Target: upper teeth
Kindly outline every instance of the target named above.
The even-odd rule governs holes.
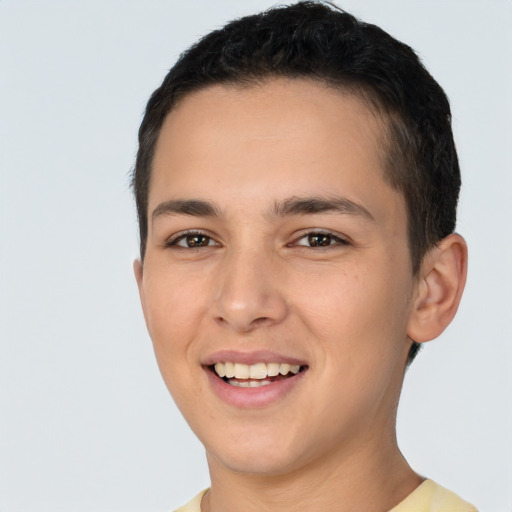
[[[297,374],[300,369],[300,365],[295,365],[275,363],[257,363],[252,365],[248,365],[239,363],[225,362],[220,362],[215,364],[215,372],[221,377],[244,379],[262,379],[279,375],[285,375],[289,373]]]

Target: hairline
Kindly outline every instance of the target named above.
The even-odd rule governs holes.
[[[407,238],[412,272],[415,276],[419,269],[419,264],[421,260],[417,254],[413,241],[412,213],[409,207],[406,194],[395,175],[397,166],[403,166],[404,162],[396,162],[401,159],[397,141],[393,141],[394,132],[403,128],[404,121],[398,113],[390,110],[379,97],[372,87],[358,81],[328,79],[321,76],[299,74],[292,76],[288,73],[281,73],[273,71],[263,74],[245,75],[235,79],[217,80],[207,83],[193,85],[188,88],[177,92],[170,103],[158,126],[151,145],[146,175],[147,181],[145,192],[145,236],[141,243],[141,261],[143,262],[147,244],[149,216],[149,196],[153,172],[154,158],[157,146],[164,124],[169,117],[187,98],[203,91],[217,87],[236,90],[247,90],[263,86],[274,81],[281,80],[301,81],[322,86],[337,93],[347,95],[365,108],[366,112],[373,117],[379,129],[375,129],[375,140],[379,158],[382,166],[382,178],[392,189],[398,192],[405,207],[407,226]]]

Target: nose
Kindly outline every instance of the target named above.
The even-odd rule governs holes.
[[[284,320],[288,313],[288,307],[284,291],[283,274],[276,259],[265,255],[263,251],[247,250],[227,255],[223,264],[217,275],[218,282],[217,293],[213,303],[213,313],[217,322],[238,332],[249,332],[259,327],[278,324]]]

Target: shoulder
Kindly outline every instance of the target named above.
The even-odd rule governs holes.
[[[200,507],[202,498],[207,491],[209,489],[207,489],[197,494],[193,499],[183,506],[175,510],[174,512],[201,512],[201,511]]]
[[[451,491],[443,487],[431,480],[427,479],[404,500],[389,512],[478,512],[474,506],[467,502]]]

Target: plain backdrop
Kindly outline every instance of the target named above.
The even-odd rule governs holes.
[[[0,1],[0,512],[170,511],[209,484],[203,450],[179,414],[160,378],[141,314],[131,263],[137,256],[137,227],[128,178],[136,150],[136,134],[146,101],[181,52],[202,35],[233,18],[272,6],[272,0],[102,1]],[[489,512],[512,512],[511,327],[511,204],[511,46],[512,2],[506,1],[341,0],[336,3],[365,20],[375,23],[414,48],[451,98],[455,134],[463,175],[458,231],[466,237],[470,248],[469,282],[457,318],[440,339],[428,344],[407,373],[398,420],[399,444],[413,467]]]

